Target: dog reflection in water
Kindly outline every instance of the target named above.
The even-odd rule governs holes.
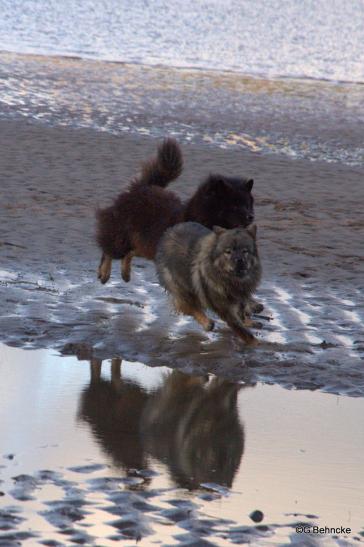
[[[238,415],[237,398],[240,386],[218,378],[209,379],[205,376],[193,377],[177,371],[167,374],[158,390],[149,393],[134,381],[123,380],[121,373],[121,360],[113,358],[111,366],[111,380],[101,378],[102,360],[93,359],[91,363],[91,383],[81,394],[80,400],[79,417],[89,424],[93,433],[105,452],[112,458],[114,465],[127,469],[133,468],[147,469],[149,456],[155,457],[167,465],[172,478],[180,486],[191,489],[197,488],[201,483],[211,482],[230,487],[238,469],[244,448],[244,431]]]

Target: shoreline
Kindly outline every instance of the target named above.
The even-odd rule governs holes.
[[[2,62],[0,72],[1,118],[39,121],[45,125],[88,128],[116,135],[121,133],[163,138],[166,133],[172,134],[184,144],[204,145],[210,144],[221,149],[258,152],[262,155],[341,164],[362,168],[364,153],[360,128],[363,115],[364,88],[341,85],[337,86],[280,80],[258,80],[227,73],[192,72],[138,65],[121,65],[75,59],[38,57],[0,54]]]
[[[340,80],[332,80],[323,77],[295,76],[275,74],[257,73],[248,73],[237,70],[229,69],[201,67],[190,65],[172,65],[160,63],[152,63],[146,64],[142,62],[111,59],[73,54],[44,52],[45,53],[38,53],[34,51],[27,52],[3,49],[0,49],[0,56],[12,56],[22,58],[29,58],[29,60],[44,60],[48,59],[61,60],[69,60],[111,64],[129,67],[135,66],[153,70],[178,71],[189,73],[206,74],[228,76],[233,76],[242,80],[247,80],[269,82],[273,84],[278,83],[291,83],[294,85],[316,85],[349,86],[364,86],[364,81]]]

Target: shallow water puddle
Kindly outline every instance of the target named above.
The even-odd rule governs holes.
[[[294,283],[263,283],[258,295],[266,310],[256,318],[262,323],[262,329],[254,331],[260,342],[253,352],[242,345],[222,321],[217,320],[215,332],[206,333],[191,319],[173,314],[168,299],[156,282],[152,265],[139,262],[136,266],[132,285],[125,286],[115,277],[107,287],[95,283],[94,277],[87,274],[76,283],[70,283],[62,271],[50,283],[45,277],[19,276],[15,281],[0,272],[0,294],[3,304],[0,326],[2,341],[13,346],[31,349],[54,347],[65,355],[75,355],[82,359],[94,357],[105,359],[117,355],[128,361],[139,361],[153,367],[171,366],[193,374],[211,373],[228,377],[233,381],[255,382],[260,381],[277,383],[287,388],[318,389],[326,392],[360,397],[364,396],[364,341],[360,322],[363,295],[355,294],[354,290],[337,293]],[[349,293],[357,303],[349,299]]]
[[[323,526],[352,528],[347,540],[363,539],[364,509],[363,477],[364,459],[363,399],[300,391],[290,391],[277,386],[235,384],[211,375],[190,376],[166,367],[151,368],[137,362],[93,360],[89,363],[43,350],[30,351],[0,346],[0,368],[2,376],[0,387],[0,493],[0,545],[12,545],[16,543],[58,545],[81,543],[89,545],[113,545],[117,541],[133,542],[140,539],[144,545],[199,544],[229,545],[250,542],[259,545],[284,543],[297,540],[296,524],[302,522]],[[331,536],[314,536],[325,544],[337,544]]]

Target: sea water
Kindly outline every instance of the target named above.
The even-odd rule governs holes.
[[[246,74],[270,77],[298,77],[364,83],[364,3],[360,0],[183,0],[80,0],[76,2],[72,0],[0,0],[0,49],[25,53],[34,53],[46,55],[65,55],[122,62],[233,71]]]

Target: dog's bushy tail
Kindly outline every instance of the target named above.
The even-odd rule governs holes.
[[[166,138],[159,147],[156,157],[155,157],[144,163],[143,162],[141,176],[139,180],[145,184],[166,187],[169,183],[177,178],[182,173],[183,163],[182,152],[177,142],[171,138]]]

